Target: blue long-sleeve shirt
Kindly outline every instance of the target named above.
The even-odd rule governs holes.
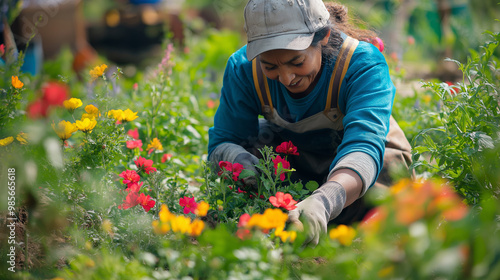
[[[379,173],[382,167],[385,148],[385,138],[389,129],[389,119],[392,112],[392,107],[395,94],[395,88],[390,78],[388,66],[384,57],[377,48],[367,42],[360,42],[353,55],[340,89],[338,107],[344,115],[343,122],[344,132],[342,141],[338,147],[337,154],[330,167],[330,171],[341,157],[353,152],[362,152],[371,156],[376,163]],[[252,142],[258,135],[258,117],[262,114],[261,105],[253,82],[252,71],[252,63],[246,59],[246,45],[233,54],[228,61],[224,76],[220,102],[214,121],[214,125],[209,131],[209,144],[208,149],[209,155],[219,144],[227,142],[242,145]],[[295,99],[290,96],[285,87],[278,81],[268,79],[271,94],[272,104],[282,118],[290,122],[296,122],[323,111],[325,107],[328,90],[328,85],[335,64],[335,60],[330,64],[324,65],[320,78],[313,91],[303,98]]]

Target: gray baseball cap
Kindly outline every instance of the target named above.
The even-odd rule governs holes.
[[[251,60],[261,53],[271,50],[278,49],[303,50],[309,47],[314,37],[314,33],[328,25],[330,15],[322,0],[249,0],[244,10],[245,24],[245,30],[247,34],[247,58]]]

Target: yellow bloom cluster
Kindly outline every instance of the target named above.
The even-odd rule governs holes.
[[[347,246],[351,245],[353,240],[356,235],[356,230],[353,228],[342,224],[337,227],[331,230],[330,229],[329,235],[331,239],[337,239],[342,245]]]
[[[72,98],[68,100],[65,100],[63,103],[63,105],[64,107],[69,110],[72,111],[79,107],[83,105],[82,101],[80,99],[76,98]]]
[[[98,108],[91,104],[90,104],[85,107],[86,114],[84,114],[82,115],[82,119],[85,118],[97,118],[101,116],[101,114]]]
[[[288,241],[293,242],[295,241],[297,235],[296,231],[286,231],[282,229],[284,228],[277,228],[275,231],[275,236],[280,237],[283,243],[284,242]]]
[[[108,117],[110,117],[114,118],[118,121],[123,122],[129,122],[135,120],[137,117],[138,119],[137,112],[131,111],[133,110],[127,109],[124,111],[120,109],[117,110],[110,110],[108,113]]]
[[[78,129],[76,125],[68,121],[63,120],[59,122],[57,126],[53,123],[52,122],[52,127],[61,140],[65,141],[71,137],[73,133],[77,131]]]
[[[160,234],[165,234],[170,231],[178,233],[187,234],[191,236],[199,236],[203,230],[205,225],[203,221],[196,219],[192,221],[189,217],[181,215],[178,216],[172,213],[168,210],[167,206],[163,204],[160,211],[159,215],[159,219],[152,222],[153,229],[155,233]]]
[[[80,121],[81,120],[76,120],[76,122],[75,124],[78,129],[79,130],[85,133],[91,133],[95,126],[96,126],[97,122],[95,119],[96,118],[85,118]]]
[[[163,147],[161,143],[158,138],[154,138],[148,145],[146,149],[146,150],[155,149],[161,151],[163,150]]]
[[[247,224],[247,227],[257,227],[264,230],[268,230],[280,228],[284,228],[286,222],[288,218],[288,214],[284,213],[279,209],[269,209],[271,208],[265,210],[263,214],[253,214]]]
[[[0,146],[6,146],[12,143],[14,139],[11,135],[10,137],[5,137],[7,138],[0,139]]]
[[[27,142],[27,138],[28,138],[26,133],[22,132],[21,132],[16,136],[16,140],[18,140],[21,145],[25,145],[29,142]]]
[[[90,76],[94,79],[96,79],[102,76],[107,68],[108,66],[105,64],[100,65],[102,66],[96,66],[89,72]]]
[[[26,133],[22,132],[21,132],[17,134],[15,139],[22,145],[24,145],[28,144],[27,139],[28,138]],[[2,139],[0,139],[0,147],[2,146],[6,146],[10,144],[14,141],[14,137],[12,136],[7,137]]]

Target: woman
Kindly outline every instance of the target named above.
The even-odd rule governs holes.
[[[209,160],[217,163],[222,160],[241,163],[244,167],[255,171],[254,165],[258,163],[256,150],[264,145],[275,146],[284,141],[291,141],[298,147],[299,156],[289,157],[295,178],[305,181],[316,180],[321,186],[304,200],[297,204],[297,209],[289,211],[289,222],[300,228],[305,221],[308,235],[306,243],[317,244],[321,234],[326,233],[328,222],[348,223],[360,218],[366,211],[361,198],[372,185],[381,183],[380,173],[384,167],[384,156],[392,155],[396,159],[387,162],[404,162],[404,154],[408,159],[410,145],[391,116],[395,88],[390,78],[388,66],[382,53],[371,44],[363,41],[374,37],[371,32],[354,29],[347,24],[346,11],[341,5],[329,4],[330,12],[321,0],[250,0],[245,8],[245,28],[249,43],[229,57],[224,77],[219,108],[215,116],[214,125],[209,131]],[[252,178],[246,178],[245,183],[252,184]],[[262,114],[266,119],[257,119]]]

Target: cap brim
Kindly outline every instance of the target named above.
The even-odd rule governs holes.
[[[307,48],[311,45],[314,35],[314,33],[309,33],[307,34],[290,34],[282,35],[260,39],[254,40],[247,44],[247,57],[249,61],[253,60],[257,56],[262,53],[271,50],[279,49],[296,50],[303,50]]]

